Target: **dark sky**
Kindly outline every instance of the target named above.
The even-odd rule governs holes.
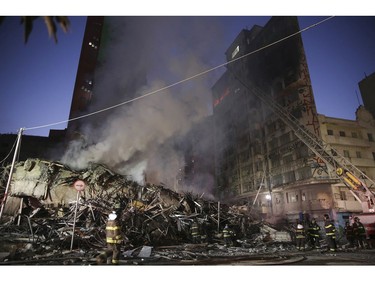
[[[57,35],[58,39],[57,45],[48,35],[47,30],[42,20],[37,20],[27,44],[23,43],[23,28],[20,23],[20,16],[7,16],[0,28],[0,129],[0,133],[16,133],[22,127],[30,128],[67,120],[69,115],[70,106],[82,41],[86,17],[70,16],[71,26],[69,32],[65,34],[59,27]],[[358,82],[375,71],[375,16],[337,16],[323,23],[304,32],[302,36],[317,106],[318,112],[328,116],[349,119],[355,119],[355,111],[362,101],[358,86]],[[209,50],[205,64],[212,67],[225,63],[224,53],[240,31],[244,28],[251,28],[254,24],[263,25],[268,21],[270,17],[237,16],[211,19],[218,23],[222,19],[220,34],[216,45],[206,46]],[[24,134],[47,136],[50,129],[66,129],[66,122],[56,126],[35,130],[27,130]],[[298,19],[302,29],[323,20],[326,16],[313,17],[309,16],[303,16]],[[203,38],[210,35],[203,27]]]

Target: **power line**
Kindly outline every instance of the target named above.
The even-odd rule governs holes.
[[[24,130],[32,130],[50,127],[61,124],[81,119],[97,114],[116,108],[135,101],[155,94],[178,85],[206,74],[229,64],[237,61],[277,44],[308,30],[321,24],[333,18],[335,16],[331,16],[319,22],[311,25],[301,30],[276,41],[251,52],[250,52],[228,62],[226,62],[217,66],[199,73],[192,76],[166,86],[154,91],[145,94],[109,107],[90,113],[66,120],[48,124],[34,127],[24,128]]]
[[[5,162],[5,161],[11,154],[16,145],[17,141],[17,137],[16,140],[14,142],[12,147],[9,152],[5,157],[4,159],[0,161],[0,164],[4,162]]]

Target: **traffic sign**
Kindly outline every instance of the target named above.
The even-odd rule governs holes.
[[[78,180],[75,182],[74,183],[73,187],[78,191],[83,191],[85,188],[85,184],[82,180]]]

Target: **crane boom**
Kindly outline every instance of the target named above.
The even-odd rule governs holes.
[[[297,118],[288,112],[276,102],[265,92],[258,87],[249,82],[245,83],[237,77],[234,77],[253,94],[269,107],[286,125],[290,127],[297,137],[311,150],[328,166],[329,166],[335,171],[337,176],[350,190],[357,199],[362,203],[363,212],[374,212],[375,195],[367,186],[362,179],[366,179],[372,186],[375,186],[375,182],[371,179],[357,167],[351,163],[348,159],[339,154],[335,149],[325,142],[318,136],[300,124]]]

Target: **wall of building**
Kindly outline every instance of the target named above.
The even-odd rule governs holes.
[[[224,194],[239,196],[255,193],[261,184],[265,184],[267,190],[299,180],[305,180],[312,177],[312,171],[310,163],[314,161],[314,157],[307,148],[294,134],[288,126],[253,94],[254,87],[258,87],[276,103],[299,120],[303,125],[314,133],[319,134],[319,126],[313,94],[301,37],[297,36],[292,39],[235,62],[228,65],[228,70],[213,87],[214,113],[216,149],[216,160],[217,184]],[[242,30],[226,52],[227,61],[235,59],[282,38],[299,30],[298,22],[296,17],[273,17],[263,28],[258,26],[250,30]]]
[[[357,120],[346,120],[328,117],[317,114],[309,73],[301,37],[298,36],[283,44],[278,44],[256,55],[249,56],[228,65],[228,69],[212,88],[214,105],[215,150],[215,168],[217,189],[222,196],[249,205],[254,204],[254,208],[266,219],[275,222],[287,219],[293,221],[302,216],[322,218],[325,213],[335,216],[362,211],[361,205],[345,185],[341,183],[334,170],[312,152],[307,146],[280,118],[252,94],[254,90],[259,89],[281,107],[287,114],[291,114],[303,127],[333,146],[343,154],[348,154],[348,159],[373,179],[375,170],[373,138],[375,126],[373,120],[363,108],[357,110]],[[297,19],[293,17],[274,17],[263,27],[257,26],[250,30],[242,30],[226,52],[228,61],[238,58],[299,29]]]

